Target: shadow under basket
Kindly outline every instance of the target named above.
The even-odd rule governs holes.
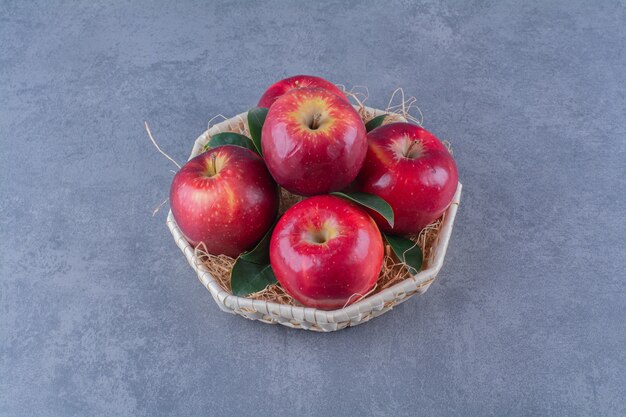
[[[289,304],[283,304],[236,296],[222,286],[218,280],[210,273],[205,264],[206,260],[188,243],[175,221],[171,211],[168,213],[167,223],[176,243],[196,272],[199,280],[209,291],[221,310],[253,320],[257,320],[271,324],[279,324],[290,327],[321,332],[329,332],[364,323],[390,310],[395,306],[405,301],[413,295],[425,293],[436,277],[442,267],[461,196],[462,184],[458,183],[457,189],[450,206],[441,218],[434,238],[428,240],[429,247],[422,248],[425,255],[424,264],[419,272],[381,290],[373,293],[344,308],[329,311]],[[249,136],[247,121],[247,113],[243,113],[212,126],[196,140],[189,159],[202,153],[205,145],[212,135],[222,132],[236,132]],[[365,121],[382,114],[389,114],[389,120],[405,121],[401,115],[363,106],[354,106]]]

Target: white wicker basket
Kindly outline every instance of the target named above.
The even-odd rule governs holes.
[[[223,289],[195,253],[193,248],[187,241],[178,227],[170,210],[167,219],[167,224],[177,244],[197,274],[200,281],[209,291],[221,310],[250,319],[272,324],[280,324],[290,327],[322,332],[330,332],[363,323],[386,312],[416,294],[424,293],[436,277],[442,266],[451,234],[457,209],[460,201],[462,185],[459,183],[451,205],[446,212],[430,257],[425,263],[426,267],[415,275],[373,295],[367,297],[345,308],[329,311],[297,306],[287,305],[239,297]],[[200,154],[211,136],[220,132],[230,131],[247,134],[247,113],[243,113],[211,127],[196,140],[189,159]],[[364,107],[359,110],[369,118],[386,113],[385,111]]]

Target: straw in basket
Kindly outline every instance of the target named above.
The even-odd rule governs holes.
[[[190,245],[183,235],[170,211],[167,218],[167,224],[177,245],[197,274],[199,280],[209,291],[221,310],[250,319],[272,324],[280,324],[289,327],[321,332],[329,332],[364,323],[390,310],[414,295],[425,293],[441,269],[448,245],[461,195],[462,184],[458,183],[457,189],[450,206],[440,219],[425,229],[425,233],[415,237],[424,254],[424,265],[417,274],[411,275],[399,265],[392,263],[390,255],[386,256],[384,268],[395,268],[393,277],[386,282],[347,307],[331,311],[305,307],[298,305],[286,294],[269,302],[266,297],[241,297],[233,295],[230,289],[228,279],[228,261],[221,271],[211,266],[212,259]],[[248,133],[247,113],[243,113],[214,125],[197,138],[189,159],[202,153],[211,136],[221,132]],[[365,121],[383,114],[388,114],[395,120],[405,120],[401,115],[367,107],[361,104],[355,107]],[[221,278],[216,276],[219,271]]]

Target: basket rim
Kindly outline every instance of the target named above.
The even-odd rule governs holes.
[[[382,309],[387,302],[398,298],[398,294],[411,292],[421,285],[428,284],[434,280],[442,267],[448,245],[461,196],[462,184],[458,182],[456,191],[452,201],[446,212],[433,252],[433,260],[427,268],[373,295],[365,297],[358,301],[344,308],[332,310],[323,310],[310,307],[289,305],[237,296],[225,290],[221,286],[195,254],[193,247],[189,244],[179,228],[170,209],[166,222],[177,244],[186,257],[189,263],[196,272],[201,283],[207,288],[218,303],[222,304],[229,309],[250,309],[260,312],[281,312],[285,309],[289,310],[289,317],[312,317],[317,323],[334,323],[348,320],[360,314]],[[214,125],[197,138],[189,159],[198,155],[208,140],[208,136],[223,131],[231,130],[235,128],[231,123],[236,123],[240,129],[242,123],[247,128],[246,111],[234,117]],[[363,106],[359,108],[377,115],[390,112]]]

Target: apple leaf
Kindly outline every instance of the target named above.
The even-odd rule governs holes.
[[[384,238],[400,261],[407,265],[410,273],[413,274],[417,273],[420,269],[423,261],[423,255],[420,247],[414,242],[409,239],[399,236],[383,233]]]
[[[249,110],[247,116],[249,129],[252,140],[259,154],[262,155],[261,142],[261,134],[263,125],[268,112],[267,108],[256,107]]]
[[[224,145],[233,145],[243,147],[251,150],[256,152],[256,148],[251,140],[247,137],[241,134],[236,133],[232,132],[223,132],[214,135],[210,138],[208,143],[204,147],[205,150],[218,147]]]
[[[237,296],[246,296],[252,293],[262,290],[268,286],[277,282],[277,281],[270,264],[263,265],[247,261],[239,257],[235,263],[231,271],[231,289],[233,294]]]
[[[330,194],[350,200],[358,204],[368,208],[378,213],[388,222],[392,228],[394,224],[394,214],[390,205],[383,199],[375,195],[361,192],[333,192]]]
[[[234,295],[241,296],[245,296],[255,292],[263,290],[266,286],[277,282],[276,278],[270,266],[269,249],[269,245],[274,226],[272,226],[266,233],[256,246],[252,250],[242,253],[235,262],[231,271],[231,289]]]
[[[270,227],[270,228],[256,246],[251,250],[243,253],[238,257],[249,262],[260,264],[269,264],[270,260],[269,255],[269,246],[272,234],[275,224]]]
[[[365,124],[366,130],[368,132],[382,125],[383,122],[387,115],[388,114],[384,114],[373,118]]]

